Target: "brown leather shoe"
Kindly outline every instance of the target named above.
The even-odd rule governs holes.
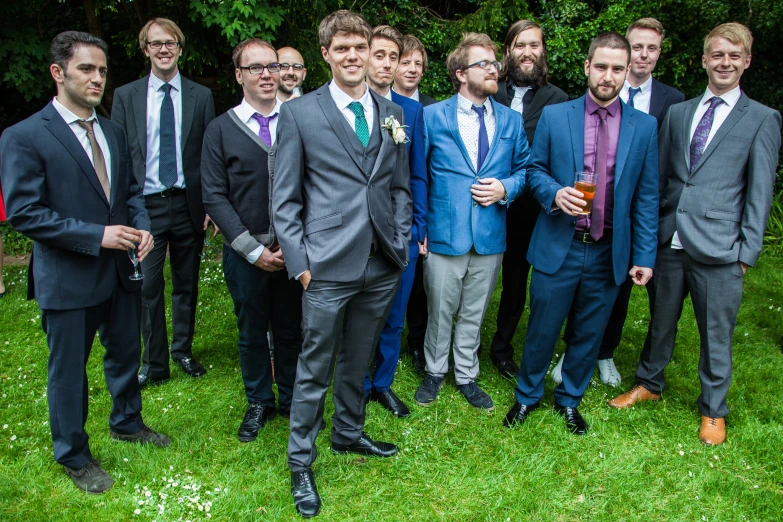
[[[701,418],[701,425],[699,434],[699,438],[704,444],[711,445],[720,445],[725,441],[726,435],[725,418],[714,418],[703,416]]]
[[[612,407],[619,409],[627,408],[638,402],[645,401],[656,401],[661,399],[661,394],[654,394],[641,385],[638,385],[629,391],[609,401],[608,404]]]

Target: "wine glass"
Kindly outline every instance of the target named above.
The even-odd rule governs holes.
[[[142,280],[144,277],[142,273],[140,272],[139,267],[140,262],[137,256],[137,250],[139,246],[139,243],[133,242],[131,247],[127,248],[128,255],[134,267],[134,273],[129,276],[129,280],[137,281]]]

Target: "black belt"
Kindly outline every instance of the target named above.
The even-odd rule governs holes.
[[[373,244],[371,246],[370,254],[369,252],[369,256],[370,260],[372,258],[376,255],[378,251],[377,247]]]
[[[590,234],[590,232],[582,232],[576,231],[574,234],[574,240],[590,244],[597,243],[601,243],[611,241],[612,237],[612,230],[605,230],[602,237],[598,240],[595,240]]]
[[[163,190],[160,192],[146,195],[146,197],[158,197],[165,198],[172,197],[185,194],[185,189],[174,187]]]

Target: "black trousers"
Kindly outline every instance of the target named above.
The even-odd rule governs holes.
[[[107,388],[112,398],[112,408],[108,424],[114,432],[129,434],[139,432],[143,427],[141,414],[142,402],[137,378],[140,352],[139,319],[141,307],[141,292],[127,293],[118,281],[116,290],[109,301],[87,308],[64,310],[42,309],[42,323],[49,349],[47,393],[55,461],[65,466],[76,469],[84,466],[92,460],[85,428],[88,412],[89,389],[86,368],[96,331],[106,351],[104,357],[104,372]]]
[[[198,278],[204,239],[203,231],[195,229],[191,218],[184,191],[169,198],[158,195],[145,196],[145,205],[151,221],[151,230],[155,243],[153,249],[141,265],[144,276],[142,291],[143,303],[141,328],[144,345],[143,361],[141,372],[153,378],[166,378],[170,375],[169,358],[169,342],[166,315],[164,268],[167,250],[169,254],[172,282],[172,325],[171,358],[175,360],[192,356],[192,347],[198,291]]]
[[[416,263],[415,270],[414,280],[406,311],[406,319],[408,330],[407,340],[409,349],[412,354],[415,351],[423,351],[424,343],[428,321],[428,308],[426,292],[424,288],[423,269],[423,265],[425,256],[418,256]]]
[[[297,280],[289,279],[286,271],[267,272],[250,263],[231,248],[223,245],[223,269],[226,282],[234,303],[234,311],[237,318],[239,358],[247,402],[275,407],[275,398],[272,386],[272,371],[267,333],[270,327],[274,337],[275,364],[275,376],[278,387],[280,410],[290,412],[297,361],[302,348],[302,286]]]

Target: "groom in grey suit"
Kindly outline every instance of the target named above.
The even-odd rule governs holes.
[[[333,452],[390,457],[398,452],[396,445],[374,441],[363,432],[365,413],[363,383],[373,349],[377,344],[408,256],[412,209],[407,152],[403,140],[396,140],[386,127],[391,118],[403,124],[403,109],[370,91],[365,82],[371,27],[359,14],[339,10],[323,19],[319,28],[320,51],[332,70],[333,80],[316,91],[282,105],[279,127],[273,179],[273,220],[290,278],[298,278],[304,289],[302,304],[304,343],[298,363],[291,410],[288,456],[294,500],[298,512],[305,517],[316,516],[321,506],[311,467],[317,454],[314,442],[321,426],[326,392],[334,374],[334,410],[331,443]]]
[[[702,392],[697,403],[702,416],[700,440],[709,445],[720,445],[725,439],[725,416],[729,413],[726,399],[731,379],[732,337],[742,296],[743,277],[747,268],[754,265],[760,253],[771,203],[781,140],[781,114],[752,100],[740,90],[739,82],[744,70],[750,66],[752,38],[749,30],[741,24],[727,23],[714,28],[705,39],[702,63],[709,77],[709,85],[703,96],[672,106],[661,127],[659,148],[660,168],[660,214],[658,232],[658,256],[650,290],[651,305],[651,324],[636,374],[638,386],[609,402],[612,407],[624,408],[644,400],[658,400],[665,386],[664,369],[672,358],[678,322],[685,297],[690,293],[701,340],[699,371]]]

